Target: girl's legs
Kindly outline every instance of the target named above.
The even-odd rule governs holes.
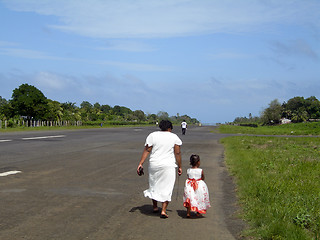
[[[191,215],[190,214],[191,207],[189,206],[188,205],[187,212],[187,218],[190,218]]]
[[[153,199],[152,198],[153,208],[153,212],[158,212],[159,210],[157,205],[157,201]]]

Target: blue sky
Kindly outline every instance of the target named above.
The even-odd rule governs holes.
[[[320,0],[314,0],[160,0],[16,0],[0,0],[0,96],[11,100],[12,90],[24,83],[33,85],[42,91],[47,98],[61,102],[74,102],[79,106],[82,101],[104,104],[126,106],[133,110],[142,110],[146,113],[168,112],[170,116],[186,114],[199,120],[204,123],[231,122],[237,117],[252,115],[257,116],[272,100],[277,99],[282,102],[296,96],[320,98]]]

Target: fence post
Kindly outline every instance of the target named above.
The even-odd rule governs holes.
[[[7,120],[5,120],[5,130],[7,127]]]

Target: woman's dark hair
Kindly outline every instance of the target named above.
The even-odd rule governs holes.
[[[200,160],[200,159],[199,155],[193,154],[192,154],[190,158],[190,165],[192,166],[196,166],[197,164]]]
[[[162,131],[166,131],[170,128],[171,129],[173,129],[173,127],[172,123],[168,120],[161,120],[160,124],[159,125],[159,126]]]

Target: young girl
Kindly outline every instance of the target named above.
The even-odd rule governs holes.
[[[183,204],[187,209],[187,217],[190,218],[190,211],[196,212],[198,217],[203,216],[200,214],[205,214],[207,209],[210,207],[209,194],[207,186],[204,180],[204,176],[203,169],[199,168],[200,164],[200,157],[197,155],[191,155],[190,160],[190,164],[192,167],[187,170],[188,179],[186,180],[185,185],[184,191]]]

